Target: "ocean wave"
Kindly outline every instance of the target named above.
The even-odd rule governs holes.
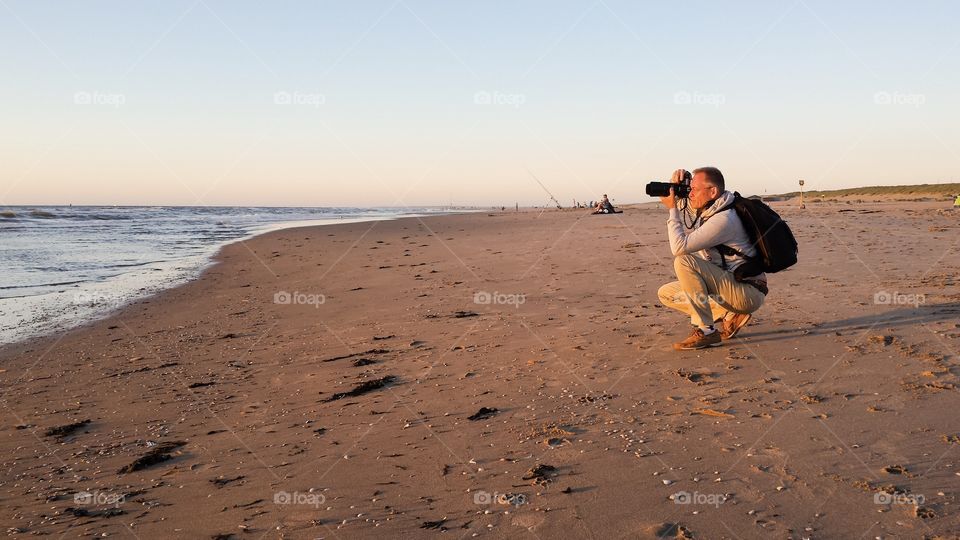
[[[156,261],[151,261],[128,263],[123,263],[107,264],[102,267],[104,268],[128,268],[144,266],[166,262],[165,260],[154,260]]]
[[[52,287],[70,285],[78,284],[87,282],[89,280],[79,280],[75,281],[57,282],[49,283],[45,283],[22,285],[0,286],[0,290],[27,289],[31,288]]]
[[[98,214],[91,214],[93,215],[77,216],[72,216],[73,219],[103,220],[129,220],[134,218],[128,216],[106,215]]]
[[[21,219],[63,220],[70,221],[107,221],[141,219],[148,219],[152,217],[143,215],[139,216],[131,215],[104,213],[105,212],[87,213],[69,208],[58,208],[57,212],[41,209],[18,210],[20,211],[6,210],[0,211],[0,219],[14,220]]]
[[[62,214],[55,217],[62,219],[80,221],[106,221],[127,220],[136,219],[136,216],[103,214],[87,214],[77,213],[75,214]]]

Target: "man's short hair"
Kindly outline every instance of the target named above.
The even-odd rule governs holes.
[[[692,174],[703,173],[707,182],[717,187],[721,193],[725,190],[725,180],[720,170],[714,167],[703,167],[694,170]]]

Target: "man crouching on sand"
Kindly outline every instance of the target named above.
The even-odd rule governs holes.
[[[663,305],[690,315],[694,330],[687,339],[672,346],[677,350],[695,350],[719,345],[722,340],[733,338],[749,321],[752,315],[763,303],[767,291],[765,274],[761,274],[741,282],[735,279],[733,271],[747,260],[735,254],[721,256],[717,246],[725,245],[751,257],[756,256],[756,248],[751,242],[737,213],[733,210],[721,211],[734,201],[734,194],[726,190],[723,175],[714,166],[694,169],[688,199],[688,208],[695,212],[692,230],[687,230],[677,206],[676,192],[672,188],[669,196],[660,198],[669,211],[667,228],[670,246],[674,258],[674,267],[678,280],[662,286],[657,293]],[[681,169],[674,172],[671,183],[680,183],[687,172]]]

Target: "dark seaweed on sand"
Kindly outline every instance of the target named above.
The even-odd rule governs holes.
[[[477,412],[467,418],[469,419],[467,420],[474,421],[490,418],[499,412],[497,408],[493,408],[481,407]]]
[[[354,353],[349,354],[330,358],[322,360],[322,362],[331,362],[339,360],[353,358],[358,356],[369,355],[374,355],[385,354],[390,351],[386,349],[374,348],[376,349],[371,349],[364,352]]]
[[[352,364],[355,367],[360,367],[370,365],[377,363],[377,361],[372,359],[366,358],[362,358],[353,361]]]
[[[77,430],[91,423],[91,420],[85,418],[85,420],[51,428],[46,431],[43,435],[50,437],[57,437],[58,439],[62,439],[68,436]]]
[[[447,522],[446,518],[441,520],[433,521],[426,521],[421,524],[420,528],[424,529],[428,529],[447,530],[447,528],[443,525]]]
[[[82,508],[68,507],[63,511],[77,517],[111,517],[125,514],[125,510],[118,508],[110,508],[102,510],[91,510]]]
[[[390,375],[381,378],[369,380],[362,382],[351,390],[346,392],[336,393],[324,401],[328,402],[338,400],[347,397],[354,397],[362,395],[375,390],[380,389],[397,380],[397,377]]]
[[[186,442],[180,441],[172,441],[160,443],[145,454],[131,463],[119,469],[118,474],[124,474],[144,469],[159,463],[172,459],[171,452],[187,444]]]
[[[246,476],[240,475],[231,478],[221,477],[223,476],[213,479],[209,481],[217,487],[217,488],[221,488],[233,482],[244,480]]]

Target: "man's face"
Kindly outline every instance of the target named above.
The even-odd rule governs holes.
[[[699,210],[705,207],[719,195],[719,191],[717,187],[707,183],[705,173],[694,173],[691,183],[691,191],[689,195],[689,199],[690,207],[695,210]]]

